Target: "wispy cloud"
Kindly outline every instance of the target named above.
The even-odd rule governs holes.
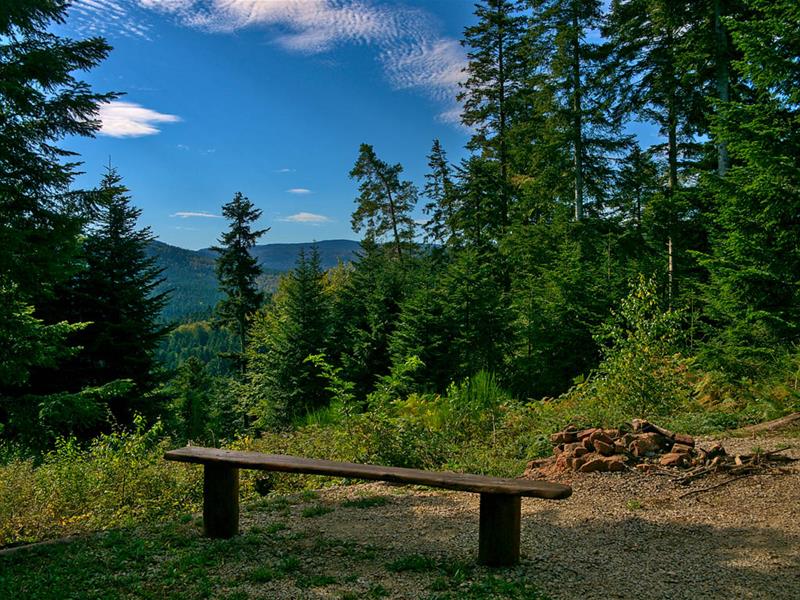
[[[99,106],[99,117],[102,123],[99,133],[103,135],[120,138],[145,136],[157,134],[160,130],[157,125],[164,123],[171,123],[180,121],[179,117],[174,115],[161,113],[132,102],[113,101]]]
[[[279,219],[280,221],[318,225],[324,223],[333,221],[329,217],[322,215],[306,212],[301,212],[296,214],[295,214]]]
[[[293,188],[286,190],[286,191],[291,194],[302,195],[310,194],[313,192],[309,189],[305,188]]]
[[[248,27],[265,29],[273,42],[288,51],[309,54],[320,54],[344,44],[371,46],[390,84],[397,89],[412,89],[446,104],[441,119],[447,122],[455,121],[452,117],[458,110],[455,100],[459,82],[463,80],[467,56],[457,40],[442,36],[432,23],[434,19],[428,11],[403,5],[378,3],[374,0],[76,0],[76,9],[88,23],[94,17],[94,27],[125,26],[148,20],[146,14],[158,13],[169,16],[184,26],[217,33],[231,33]]]
[[[105,35],[114,34],[131,37],[150,39],[149,34],[151,27],[144,15],[132,14],[137,12],[137,0],[73,0],[70,9],[70,22],[81,30],[90,34]],[[138,1],[143,4],[142,0]]]
[[[274,170],[275,173],[291,173],[296,171],[295,169],[287,168],[282,168]]]
[[[222,216],[206,212],[180,211],[170,215],[170,217],[176,218],[175,217],[184,219],[189,218],[222,218]]]

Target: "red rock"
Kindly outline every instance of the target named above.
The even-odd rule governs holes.
[[[604,472],[608,470],[608,466],[605,460],[601,457],[598,457],[591,460],[588,460],[580,467],[579,472],[584,473],[600,472]]]
[[[623,453],[627,450],[627,446],[623,439],[617,439],[615,440],[614,441],[614,447],[615,453]]]
[[[564,452],[564,446],[563,444],[559,444],[553,448],[553,453],[556,457],[557,456]]]
[[[578,471],[585,464],[586,460],[584,457],[578,457],[576,456],[572,461],[572,469]]]
[[[639,432],[643,432],[646,427],[650,423],[646,420],[642,419],[632,419],[631,424],[633,431],[637,433]]]
[[[584,438],[582,443],[584,447],[587,451],[592,452],[594,451],[594,447],[590,439],[591,438]]]
[[[620,455],[616,455],[612,456],[607,456],[602,458],[606,465],[606,470],[613,472],[624,471],[626,468],[624,457]]]
[[[691,447],[695,447],[695,441],[693,437],[685,434],[676,433],[673,438],[676,444],[680,444],[685,445]]]
[[[577,439],[581,441],[589,437],[595,432],[599,430],[599,428],[590,428],[579,431],[577,434]]]
[[[554,444],[571,443],[577,441],[576,433],[571,431],[562,431],[554,434],[550,437],[550,441]]]
[[[602,431],[598,430],[590,436],[590,440],[593,444],[597,441],[600,441],[606,444],[606,445],[613,446],[613,439],[608,436]]]
[[[607,456],[612,456],[615,452],[615,448],[613,444],[609,444],[600,439],[595,439],[593,442],[596,450],[602,455]]]
[[[645,433],[637,435],[635,440],[628,446],[629,451],[635,455],[640,457],[659,453],[666,445],[666,439],[658,433]]]
[[[620,435],[620,430],[618,429],[602,429],[603,433],[607,436],[613,440],[614,439],[618,438]]]
[[[691,446],[675,443],[672,448],[671,453],[686,455],[690,455],[693,450]]]
[[[589,452],[583,445],[580,445],[572,451],[573,456],[577,458],[583,456]]]
[[[659,461],[660,466],[666,466],[670,467],[672,466],[677,467],[681,466],[685,463],[687,459],[686,455],[682,454],[674,453],[668,453],[663,455]]]
[[[569,469],[569,461],[573,458],[561,453],[558,457],[555,462],[555,468],[560,471],[564,471]]]

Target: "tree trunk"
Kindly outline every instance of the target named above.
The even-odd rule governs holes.
[[[573,14],[573,47],[572,66],[574,83],[573,106],[573,132],[574,154],[575,217],[578,221],[582,220],[584,215],[583,198],[583,165],[582,156],[583,152],[582,133],[582,98],[580,60],[580,38],[577,8]]]
[[[722,13],[721,0],[714,0],[714,16],[716,60],[716,84],[718,100],[722,103],[728,102],[730,94],[730,80],[727,35],[722,22]],[[717,146],[718,152],[718,176],[724,177],[730,165],[727,144],[724,140],[720,140]]]

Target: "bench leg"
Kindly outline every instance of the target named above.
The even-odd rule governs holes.
[[[480,502],[479,549],[478,560],[479,564],[490,566],[508,566],[516,564],[519,559],[520,541],[521,505],[521,496],[486,493],[480,493]]]
[[[239,469],[218,465],[206,464],[204,468],[204,501],[203,512],[204,532],[207,537],[216,538],[229,538],[235,536],[238,532],[239,510]]]

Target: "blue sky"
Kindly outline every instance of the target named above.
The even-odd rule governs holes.
[[[458,42],[464,27],[472,21],[473,2],[462,0],[406,0],[400,3],[375,0],[76,0],[62,33],[77,37],[100,33],[115,47],[110,58],[85,77],[98,91],[121,91],[127,95],[102,109],[103,131],[94,139],[69,139],[66,146],[82,155],[84,173],[76,182],[84,188],[96,185],[110,156],[143,213],[142,220],[164,242],[192,249],[210,246],[225,227],[219,208],[240,190],[264,210],[261,225],[272,229],[260,242],[293,242],[339,238],[356,239],[349,222],[357,189],[348,176],[361,142],[372,143],[381,159],[404,164],[406,177],[422,186],[431,139],[439,137],[452,160],[462,158],[468,134],[458,123],[455,96],[465,55]]]

